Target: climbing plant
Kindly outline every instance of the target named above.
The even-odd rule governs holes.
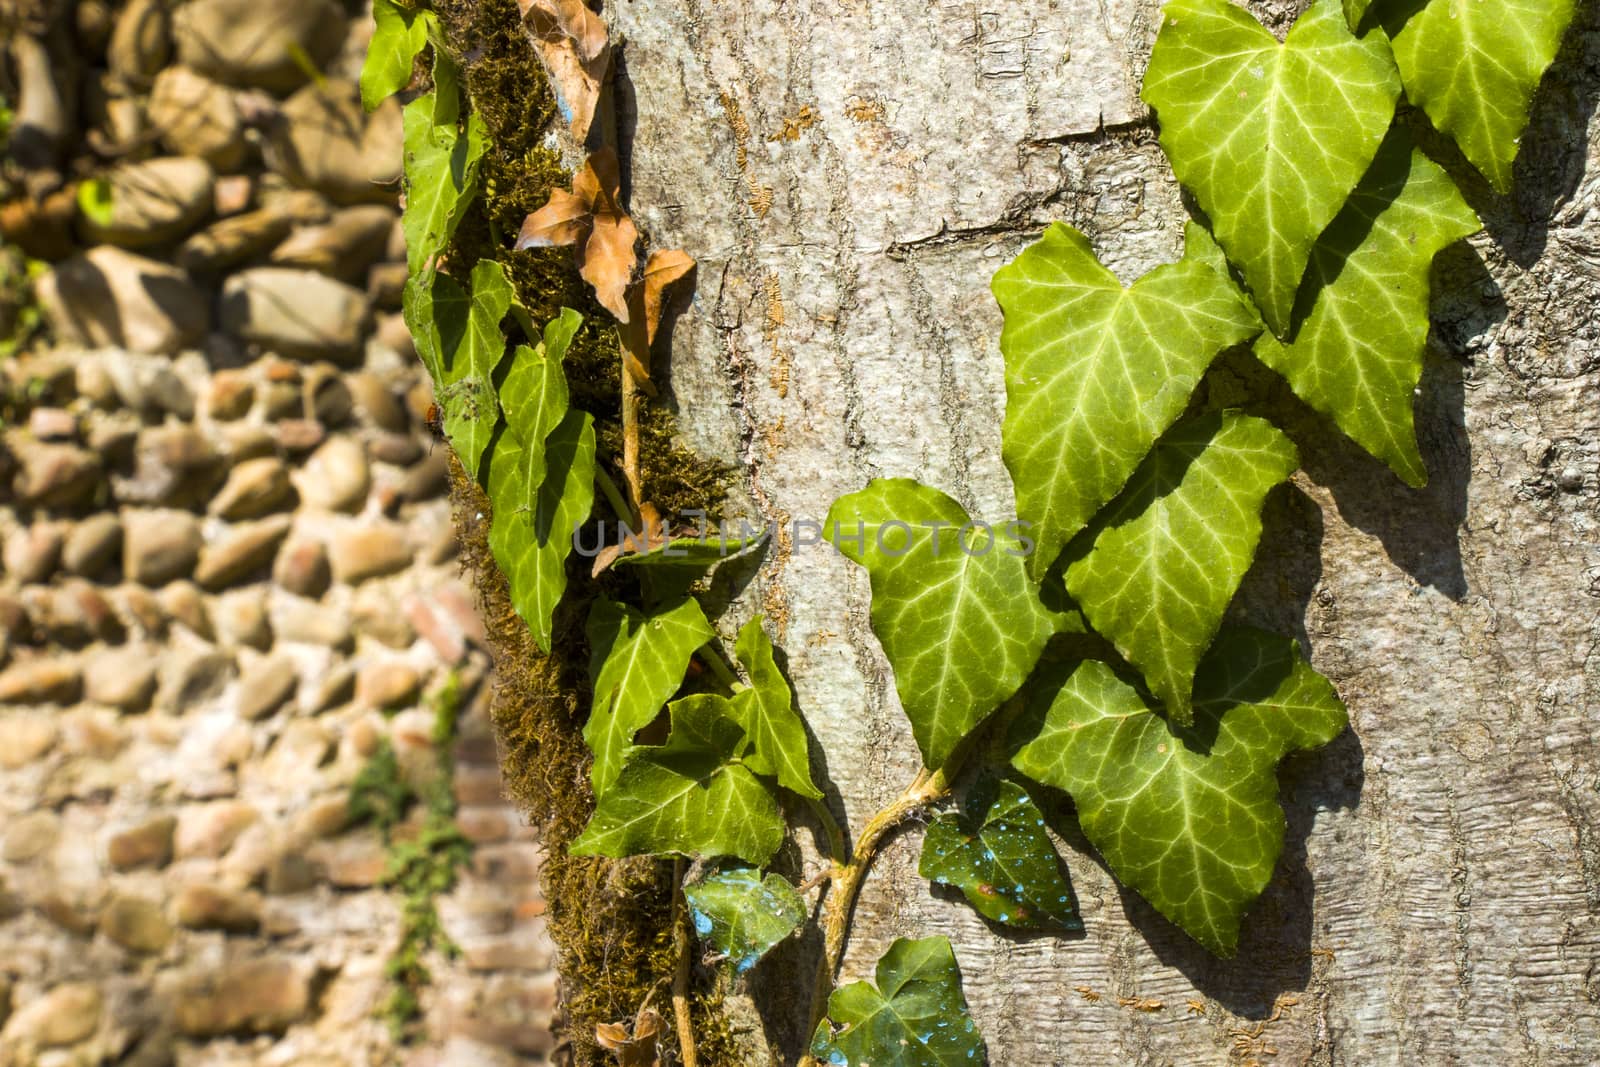
[[[690,927],[732,981],[805,923],[807,893],[821,894],[823,942],[809,1059],[835,1064],[932,1065],[985,1059],[951,946],[941,938],[896,941],[877,964],[876,981],[835,986],[855,900],[881,842],[901,821],[971,780],[964,803],[930,821],[919,869],[996,924],[1050,932],[1081,930],[1076,897],[1035,795],[1042,785],[1071,795],[1078,825],[1118,878],[1214,954],[1234,954],[1245,914],[1269,882],[1285,837],[1275,770],[1286,753],[1327,744],[1349,725],[1341,700],[1292,640],[1222,622],[1261,540],[1263,501],[1298,468],[1296,446],[1268,419],[1196,401],[1203,376],[1223,351],[1246,347],[1301,398],[1411,486],[1427,479],[1411,420],[1427,340],[1432,258],[1480,226],[1448,172],[1413,143],[1402,97],[1449,137],[1496,191],[1507,193],[1533,95],[1573,16],[1572,0],[1316,0],[1280,41],[1233,0],[1168,0],[1142,88],[1175,176],[1197,205],[1179,259],[1125,286],[1098,260],[1086,235],[1057,222],[992,280],[1003,315],[1007,408],[998,448],[1015,486],[1016,516],[973,517],[936,487],[884,478],[833,502],[825,537],[871,577],[871,618],[924,764],[913,783],[849,837],[826,805],[791,688],[760,616],[744,624],[728,657],[694,581],[750,542],[697,539],[665,523],[640,475],[639,412],[655,393],[650,359],[668,288],[692,273],[693,259],[674,249],[639,257],[640,235],[623,202],[612,134],[596,123],[612,46],[603,20],[579,0],[519,0],[574,143],[601,143],[504,246],[566,248],[618,331],[621,449],[608,447],[570,395],[562,362],[582,322],[576,310],[536,324],[495,257],[458,267],[441,257],[472,198],[487,139],[436,17],[418,2],[375,0],[375,32],[361,84],[367,105],[404,90],[409,280],[403,310],[442,410],[442,431],[494,507],[489,545],[536,643],[551,650],[579,531],[615,519],[627,532],[595,555],[591,575],[628,573],[588,604],[592,816],[572,854],[672,857],[681,930],[674,1012],[680,1059],[697,1059],[686,999]],[[823,869],[801,886],[768,869],[788,834],[785,813],[809,812],[830,842]],[[647,1003],[633,1024],[606,1024],[596,1039],[626,1058],[664,1035]]]

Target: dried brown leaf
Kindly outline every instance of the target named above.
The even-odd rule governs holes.
[[[571,42],[578,57],[587,62],[595,60],[607,44],[607,29],[604,21],[581,0],[518,0],[523,16],[538,39],[550,43]]]
[[[564,116],[568,121],[573,137],[581,144],[587,137],[608,71],[611,51],[604,22],[580,0],[518,0],[524,17],[533,33],[535,49],[544,65]]]
[[[553,189],[545,206],[525,217],[515,246],[518,250],[535,247],[568,246],[584,241],[588,236],[591,225],[590,207],[583,199],[565,190]]]
[[[645,265],[641,284],[643,292],[643,310],[646,326],[646,344],[653,344],[661,316],[665,290],[675,282],[687,276],[695,267],[695,260],[682,250],[658,250],[652,252]]]
[[[637,258],[635,251],[638,233],[631,219],[626,215],[612,215],[595,213],[589,238],[579,249],[578,264],[581,276],[593,287],[601,304],[615,316],[619,323],[627,324],[630,320],[627,298],[627,292]]]
[[[608,1023],[596,1025],[595,1040],[601,1047],[615,1054],[619,1067],[662,1067],[660,1039],[666,1027],[655,1009],[644,1008],[635,1021],[631,1033],[626,1024]]]

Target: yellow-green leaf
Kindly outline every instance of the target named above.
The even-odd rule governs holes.
[[[673,853],[704,859],[732,856],[758,866],[766,865],[783,842],[783,818],[768,787],[737,759],[746,739],[738,724],[724,714],[725,702],[699,695],[685,697],[670,706],[671,732],[665,746],[635,746],[628,753],[614,781],[599,796],[595,812],[584,832],[570,845],[571,854],[620,856]]]
[[[1119,878],[1213,953],[1227,957],[1236,952],[1242,916],[1270,881],[1282,844],[1286,821],[1278,802],[1277,764],[1287,752],[1324,745],[1345,730],[1348,716],[1331,685],[1301,658],[1294,641],[1253,630],[1226,630],[1204,662],[1196,679],[1194,726],[1181,728],[1160,717],[1134,683],[1100,661],[1078,661],[1035,691],[1029,708],[1013,727],[1014,764],[1024,775],[1072,794],[1082,829]]]
[[[1454,138],[1468,159],[1503,194],[1512,188],[1513,167],[1536,89],[1556,55],[1577,7],[1574,0],[1431,0],[1420,4],[1415,0],[1377,0],[1376,10],[1393,39],[1393,50],[1408,98],[1426,112],[1434,125]]]
[[[880,479],[834,503],[827,516],[825,535],[843,554],[869,571],[872,593],[871,622],[895,675],[896,687],[927,768],[941,768],[959,743],[1023,683],[1056,625],[1025,568],[1026,547],[1012,524],[996,527],[974,522],[959,504],[941,492],[908,479]]]
[[[625,753],[632,747],[636,733],[654,719],[667,700],[681,687],[691,656],[714,635],[698,602],[689,597],[648,614],[630,606],[600,597],[590,610],[586,631],[591,650],[592,708],[583,734],[595,756],[590,778],[597,796],[603,796],[620,771]]]
[[[372,9],[375,27],[359,76],[359,82],[364,109],[374,111],[385,98],[405,88],[410,81],[415,60],[429,40],[429,24],[437,17],[430,11],[405,6],[395,0],[373,0]]]
[[[1002,439],[1002,453],[1015,485],[1018,511],[1039,546],[1028,562],[1035,576],[1044,574],[1066,544],[1122,486],[1154,442],[1181,413],[1205,369],[1219,352],[1260,332],[1260,321],[1229,279],[1192,258],[1157,268],[1126,289],[1096,258],[1085,235],[1058,222],[1013,262],[996,273],[991,287],[1006,316],[1000,345],[1006,361],[1007,406]]]
[[[823,796],[812,780],[809,759],[809,741],[802,719],[794,707],[793,695],[787,680],[777,666],[773,647],[762,626],[762,617],[758,615],[741,628],[736,642],[736,656],[752,680],[750,686],[738,691],[731,700],[732,709],[750,741],[751,749],[744,762],[757,773],[775,777],[780,785],[800,795],[815,799]]]
[[[1390,123],[1401,84],[1381,30],[1357,39],[1349,30],[1339,0],[1318,0],[1295,24],[1282,45],[1244,9],[1226,0],[1169,0],[1141,93],[1159,115],[1161,143],[1180,182],[1196,196],[1229,260],[1238,266],[1269,327],[1281,336],[1288,331],[1295,297],[1316,237],[1329,225],[1368,167]]]
[[[1436,254],[1482,225],[1445,172],[1413,147],[1398,128],[1389,138],[1343,211],[1317,242],[1301,295],[1302,319],[1289,343],[1264,332],[1256,342],[1255,355],[1285,377],[1300,398],[1330,417],[1348,435],[1412,486],[1424,485],[1428,476],[1418,450],[1413,423],[1413,398],[1420,379],[1429,328],[1430,267]]]
[[[1217,631],[1223,615],[1255,553],[1261,531],[1260,508],[1267,493],[1294,471],[1299,461],[1293,444],[1267,421],[1234,413],[1202,416],[1180,423],[1155,446],[1122,495],[1091,524],[1092,547],[1066,567],[1066,587],[1095,630],[1113,642],[1118,652],[1140,671],[1175,723],[1191,722],[1191,691],[1195,669]]]

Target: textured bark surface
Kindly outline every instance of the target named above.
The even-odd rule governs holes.
[[[894,936],[949,935],[993,1063],[1590,1063],[1600,1060],[1600,661],[1600,132],[1593,116],[1600,79],[1600,19],[1588,4],[1538,99],[1511,200],[1496,198],[1444,149],[1489,230],[1440,258],[1435,352],[1417,406],[1430,487],[1414,492],[1280,394],[1271,402],[1302,448],[1306,471],[1270,501],[1264,549],[1237,609],[1240,617],[1299,637],[1348,702],[1354,731],[1283,772],[1290,831],[1274,883],[1251,915],[1238,959],[1217,961],[1115,883],[1080,839],[1065,842],[1089,931],[1083,939],[1000,937],[965,905],[932,895],[914,871],[921,833],[911,826],[883,853],[860,903],[844,977],[861,977]],[[1125,281],[1178,254],[1183,207],[1136,91],[1159,16],[1155,0],[891,4],[849,0],[632,0],[607,10],[626,40],[620,94],[633,211],[658,247],[683,247],[700,260],[695,295],[673,326],[671,380],[686,432],[698,448],[741,466],[745,515],[776,521],[821,520],[831,500],[877,476],[912,476],[950,492],[976,516],[1004,520],[1014,508],[998,445],[1004,398],[999,315],[987,281],[1053,218],[1079,225]],[[917,755],[867,615],[868,579],[829,548],[781,538],[743,589],[726,628],[759,609],[773,619],[840,812],[854,829],[914,776]],[[796,1048],[814,944],[779,957],[756,985],[770,1037]],[[1235,359],[1208,386],[1249,394],[1264,374]],[[1253,3],[1279,30],[1300,4]]]

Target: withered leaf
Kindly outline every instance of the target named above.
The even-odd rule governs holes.
[[[572,191],[554,190],[547,204],[525,218],[516,245],[518,249],[574,244],[581,276],[593,287],[599,300],[621,324],[630,322],[627,293],[637,259],[634,247],[639,234],[621,204],[619,164],[614,150],[608,147],[591,154],[582,169],[574,175]]]
[[[647,332],[647,344],[653,344],[661,316],[665,290],[675,282],[687,276],[695,267],[695,260],[683,251],[676,250],[659,250],[652,252],[646,263],[641,284],[643,295],[643,309]]]
[[[580,0],[519,0],[519,6],[534,37],[535,48],[546,68],[559,105],[575,139],[581,143],[586,139],[609,67],[610,51],[605,23]]]
[[[518,249],[537,247],[562,247],[572,245],[586,239],[590,226],[590,214],[588,206],[581,198],[566,190],[554,189],[546,205],[525,217],[516,245]]]
[[[660,1041],[665,1029],[663,1021],[654,1009],[645,1007],[635,1019],[631,1034],[625,1023],[606,1023],[596,1025],[595,1040],[603,1048],[615,1054],[619,1067],[661,1067],[661,1048]]]

